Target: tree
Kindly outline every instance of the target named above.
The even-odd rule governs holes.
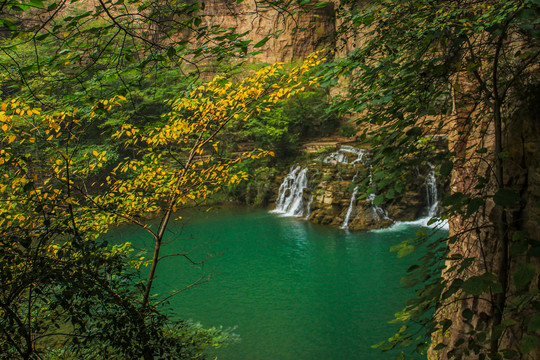
[[[328,68],[328,77],[342,75],[349,78],[349,94],[338,106],[359,115],[359,124],[365,127],[363,138],[372,143],[374,167],[384,181],[377,188],[399,195],[407,168],[425,165],[425,161],[438,164],[439,177],[451,177],[451,193],[444,200],[444,212],[439,216],[450,220],[450,237],[443,242],[434,242],[423,234],[399,247],[405,254],[431,240],[421,266],[413,266],[405,280],[411,287],[423,283],[416,296],[397,317],[400,321],[421,323],[426,329],[425,336],[432,339],[430,355],[434,358],[536,358],[539,352],[538,319],[539,302],[537,284],[539,271],[538,252],[538,193],[533,189],[538,182],[532,178],[538,172],[537,133],[535,105],[538,101],[539,74],[537,64],[540,53],[539,35],[537,27],[540,9],[536,1],[419,1],[399,2],[379,1],[365,10],[355,8],[355,4],[345,2],[342,9],[350,21],[344,23],[344,34],[360,33],[363,37],[357,49]],[[416,342],[419,353],[425,349],[425,337],[416,335],[416,328],[405,325],[383,348]],[[450,147],[446,156],[429,150],[438,134],[447,134]]]
[[[88,78],[98,76],[97,72],[106,72],[97,80],[106,86],[112,75],[119,78],[121,87],[128,90],[147,75],[152,74],[161,67],[169,65],[186,69],[186,64],[190,64],[192,70],[199,71],[197,65],[204,59],[224,58],[230,54],[246,53],[249,44],[231,29],[224,29],[206,23],[201,12],[204,6],[200,2],[152,1],[128,0],[124,1],[98,0],[81,3],[77,0],[62,1],[22,0],[7,0],[0,5],[1,37],[12,40],[2,45],[1,51],[10,57],[9,66],[3,69],[12,75],[13,80],[19,81],[32,93],[39,90],[30,84],[33,78],[50,76],[53,83],[62,82],[65,86],[68,81],[81,82]],[[17,52],[24,44],[33,48],[33,63],[25,63]]]
[[[268,152],[255,150],[234,159],[219,158],[216,137],[229,122],[247,120],[255,113],[267,112],[274,103],[303,90],[306,72],[320,62],[314,54],[298,67],[287,69],[278,64],[264,68],[235,83],[219,76],[169,103],[171,111],[163,115],[160,125],[152,127],[123,123],[111,137],[135,154],[109,169],[106,150],[81,151],[80,143],[90,123],[103,120],[127,98],[121,95],[98,101],[91,109],[43,110],[14,99],[3,102],[0,114],[2,147],[0,161],[2,169],[0,215],[2,219],[2,275],[7,285],[1,292],[2,328],[1,346],[6,356],[30,359],[45,357],[47,340],[52,338],[78,357],[129,358],[198,358],[202,348],[211,342],[219,332],[195,329],[184,322],[169,320],[161,310],[159,301],[152,297],[152,286],[166,229],[174,214],[185,204],[196,204],[223,187],[246,179],[246,174],[230,172],[231,166],[247,158],[265,156]],[[101,240],[100,235],[123,221],[143,227],[154,240],[155,246],[150,260],[130,255],[129,245],[112,247]],[[143,221],[149,213],[159,214],[161,221],[156,229]],[[143,265],[148,265],[147,280],[141,279],[138,270]],[[179,254],[192,261],[187,254]]]

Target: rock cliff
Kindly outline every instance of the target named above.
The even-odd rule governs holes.
[[[471,118],[483,119],[475,105],[466,100],[460,102],[453,124],[454,128],[450,134],[450,146],[459,158],[468,160],[455,163],[451,181],[451,193],[482,197],[485,201],[473,215],[455,214],[450,218],[450,234],[449,249],[443,278],[448,288],[456,281],[472,281],[480,276],[495,278],[500,288],[465,296],[460,294],[442,300],[438,317],[439,321],[451,321],[452,325],[445,333],[437,332],[433,334],[429,359],[445,359],[470,357],[474,352],[487,354],[479,334],[491,335],[494,330],[502,334],[498,343],[490,346],[506,353],[509,359],[537,359],[540,354],[540,345],[533,342],[528,349],[529,354],[521,354],[525,338],[530,339],[531,326],[526,326],[538,307],[537,297],[539,280],[536,276],[522,278],[524,268],[534,274],[534,268],[540,269],[538,258],[538,245],[540,241],[540,217],[538,211],[540,199],[540,125],[538,121],[540,94],[538,86],[532,86],[527,90],[527,95],[515,102],[515,108],[504,125],[502,146],[506,151],[501,162],[503,173],[502,183],[498,183],[494,175],[495,163],[495,129],[492,121],[484,120],[472,123]],[[495,201],[499,189],[504,189],[504,193],[520,195],[518,202],[509,198],[505,207]],[[463,86],[471,86],[471,82],[466,79],[461,79]],[[463,266],[463,258],[471,259],[470,265]],[[442,351],[433,350],[438,343]],[[478,157],[477,153],[486,153],[484,157]]]
[[[261,51],[249,60],[272,63],[276,62],[287,62],[304,58],[312,52],[325,47],[333,47],[333,37],[336,29],[334,4],[330,2],[290,8],[285,11],[271,5],[251,0],[238,3],[231,3],[225,0],[210,0],[205,2],[204,15],[209,26],[218,25],[225,29],[234,29],[237,34],[245,34],[243,39],[251,41],[249,51]],[[268,41],[258,49],[253,46],[269,36]]]

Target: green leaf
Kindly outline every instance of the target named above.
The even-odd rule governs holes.
[[[520,199],[519,195],[514,192],[513,190],[507,188],[503,188],[498,190],[495,194],[493,198],[495,202],[497,205],[506,206],[510,206],[520,201]]]
[[[472,310],[471,310],[467,308],[462,313],[462,317],[470,321],[472,318],[474,314],[473,314]]]
[[[514,283],[517,290],[521,290],[523,288],[531,281],[532,281],[536,273],[536,270],[533,264],[527,263],[520,263],[514,275]]]
[[[422,133],[422,129],[419,127],[413,127],[407,131],[406,134],[407,136],[414,137],[420,136]]]
[[[447,348],[447,345],[443,343],[440,343],[436,345],[433,349],[436,351],[444,349],[446,346]]]
[[[453,168],[453,162],[451,161],[446,161],[442,163],[440,169],[441,176],[446,177],[447,177],[450,175]]]
[[[461,204],[465,197],[463,193],[459,192],[457,192],[446,196],[443,200],[443,205],[446,206],[453,206]]]
[[[383,196],[385,195],[378,195],[374,198],[373,203],[375,205],[380,205],[383,201],[385,197]]]
[[[521,352],[525,354],[529,353],[538,347],[538,340],[537,336],[534,336],[526,334],[528,335],[524,335],[520,342],[520,348]]]
[[[484,199],[480,198],[474,198],[472,199],[471,199],[467,207],[466,217],[470,217],[473,214],[478,211],[478,210],[484,203]]]
[[[452,324],[452,321],[448,319],[445,319],[439,324],[442,325],[442,332],[443,334],[449,329]]]
[[[41,0],[30,0],[30,6],[38,8],[40,8],[44,7],[43,1]]]
[[[48,37],[49,35],[49,33],[44,33],[36,36],[36,40],[41,41]]]
[[[258,42],[254,45],[254,48],[258,48],[264,46],[269,39],[268,35],[267,37],[264,38]]]
[[[525,241],[519,241],[521,242],[514,243],[511,247],[510,254],[513,255],[525,254],[529,248],[529,244]]]
[[[513,326],[517,324],[517,321],[516,321],[512,319],[504,319],[501,324],[505,327],[509,327]]]
[[[506,359],[512,359],[518,355],[516,351],[511,349],[504,349],[500,351],[503,353],[503,357]]]
[[[17,29],[13,22],[8,19],[1,19],[0,22],[1,23],[10,30],[12,31],[16,31]]]
[[[167,51],[167,57],[171,58],[175,56],[176,55],[176,51],[174,47],[169,47]]]
[[[504,152],[500,152],[498,155],[499,158],[501,159],[508,158],[510,156],[509,152],[505,151]]]
[[[465,281],[462,286],[462,289],[467,293],[473,295],[480,295],[488,290],[489,290],[489,285],[482,277],[478,276],[473,276]]]
[[[529,320],[527,328],[528,333],[529,332],[534,332],[540,329],[540,314],[534,314]]]
[[[400,258],[408,255],[414,251],[415,249],[415,247],[411,245],[405,245],[398,251],[397,256]]]
[[[527,233],[523,231],[515,231],[513,235],[512,236],[512,241],[516,241],[516,242],[523,239],[527,236]]]

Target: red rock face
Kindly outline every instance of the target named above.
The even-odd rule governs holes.
[[[274,7],[252,1],[244,1],[239,4],[228,2],[224,0],[211,0],[205,3],[204,13],[206,17],[206,22],[210,25],[218,25],[225,29],[234,28],[236,32],[240,34],[248,32],[244,38],[251,41],[250,51],[261,51],[253,60],[270,63],[277,62],[288,62],[304,58],[311,53],[319,49],[331,46],[333,41],[332,37],[335,32],[334,13],[334,3],[328,3],[324,8],[306,7],[289,9],[287,13]],[[252,47],[267,36],[271,37],[261,48]]]

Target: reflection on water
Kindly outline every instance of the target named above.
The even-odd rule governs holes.
[[[409,266],[410,259],[398,259],[388,251],[389,247],[406,238],[414,235],[417,228],[405,228],[397,232],[363,232],[355,233],[314,225],[308,222],[269,214],[261,210],[238,208],[225,208],[218,212],[185,214],[183,225],[177,223],[172,227],[164,255],[190,250],[194,260],[204,259],[210,254],[218,255],[199,267],[193,267],[182,258],[170,257],[161,262],[157,275],[157,290],[165,292],[184,287],[205,274],[214,274],[210,281],[172,298],[170,305],[179,317],[199,321],[207,326],[220,325],[227,327],[235,326],[242,339],[240,343],[215,351],[220,360],[319,359],[383,359],[391,357],[370,348],[372,344],[382,341],[393,334],[394,327],[387,323],[403,305],[408,292],[399,287],[400,276]],[[117,231],[109,236],[131,241],[138,246],[149,248],[143,232],[131,230]]]

